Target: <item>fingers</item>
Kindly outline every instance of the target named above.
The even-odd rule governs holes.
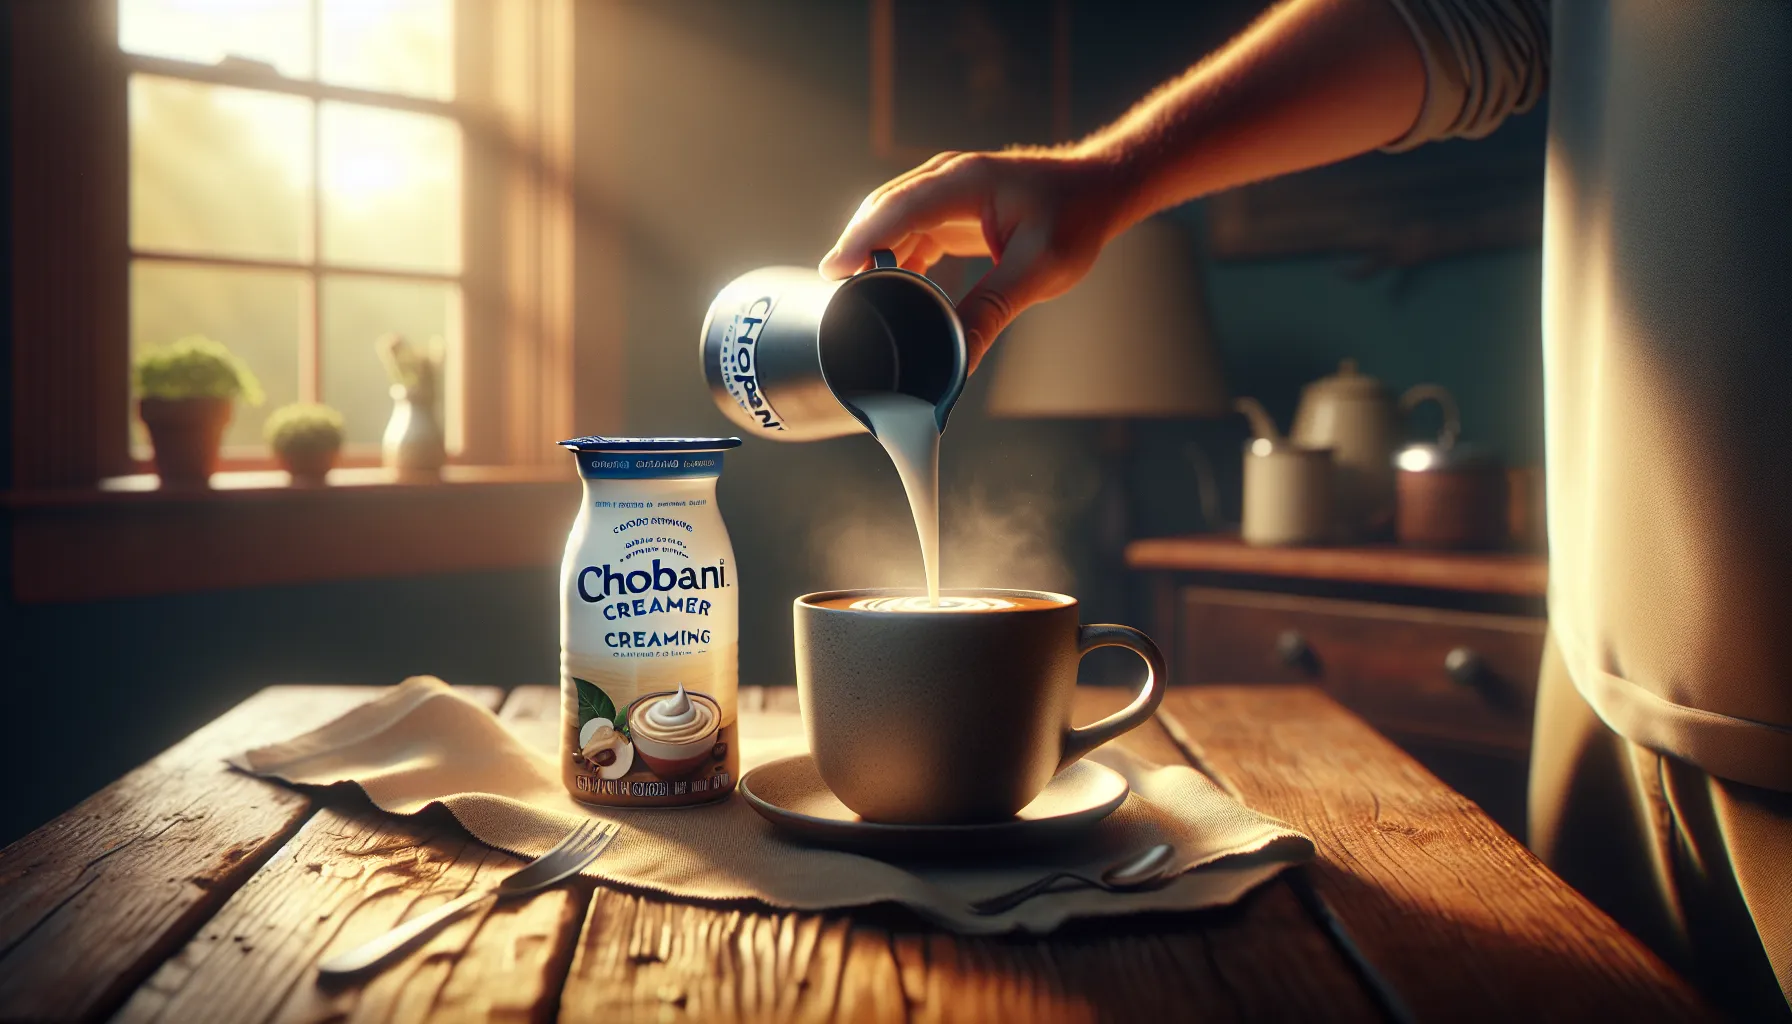
[[[890,191],[914,178],[934,170],[961,154],[956,151],[945,151],[939,153],[913,168],[887,181],[871,192],[861,204],[861,210],[872,205]]]
[[[974,371],[998,335],[1022,311],[1032,304],[1054,296],[1063,289],[1058,282],[1043,232],[1019,231],[1010,240],[1000,261],[957,306],[965,331],[969,369]]]
[[[898,254],[899,264],[902,268],[924,274],[936,263],[945,252],[944,247],[930,235],[918,236],[918,240],[907,255]]]
[[[977,217],[987,181],[980,162],[957,154],[940,162],[930,170],[914,172],[904,180],[869,198],[818,267],[825,277],[836,278],[847,276],[863,265],[871,251],[893,247],[911,234],[924,234],[940,224]]]
[[[927,234],[941,245],[944,254],[965,257],[991,256],[980,219],[950,221],[930,230]]]
[[[924,273],[946,255],[965,257],[982,257],[990,255],[980,225],[974,221],[950,223],[922,234],[913,234],[890,247],[900,267]],[[858,273],[872,268],[874,262],[867,256],[850,273]]]
[[[925,236],[921,235],[909,235],[889,247],[892,254],[898,266],[904,265],[912,254],[917,248]]]

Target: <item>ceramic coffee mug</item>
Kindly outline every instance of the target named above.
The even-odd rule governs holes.
[[[1304,447],[1288,441],[1258,438],[1248,443],[1244,460],[1241,536],[1248,545],[1264,546],[1323,544],[1334,537],[1334,464],[1331,450]]]
[[[1080,625],[1074,597],[1026,590],[947,591],[945,598],[973,598],[996,607],[991,610],[877,610],[848,605],[925,602],[912,591],[856,590],[815,593],[797,599],[794,606],[797,685],[805,726],[821,779],[846,806],[868,821],[900,823],[967,823],[1007,818],[1028,804],[1055,774],[1094,748],[1148,721],[1161,702],[1168,676],[1161,653],[1139,630],[1119,625]],[[1146,661],[1146,678],[1129,707],[1087,727],[1071,727],[1072,697],[1079,661],[1090,649],[1125,646]]]

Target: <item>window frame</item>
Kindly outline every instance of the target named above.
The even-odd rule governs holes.
[[[0,517],[10,528],[15,599],[68,600],[314,580],[325,562],[333,579],[552,564],[557,548],[520,524],[566,520],[577,483],[557,440],[579,433],[619,432],[624,408],[622,230],[605,203],[614,170],[605,144],[615,123],[617,16],[604,5],[562,0],[456,0],[456,99],[439,101],[267,75],[266,85],[399,109],[452,102],[463,110],[462,332],[465,393],[461,463],[437,485],[383,483],[378,470],[354,469],[345,485],[305,491],[244,474],[216,490],[173,494],[148,489],[129,453],[129,195],[128,75],[164,59],[124,53],[118,42],[116,0],[31,0],[0,8],[9,67],[1,69],[11,211],[11,461],[0,497]],[[144,544],[177,545],[184,539],[237,566],[232,574],[185,573],[178,557],[143,558]],[[115,572],[140,567],[132,585],[48,579],[59,567],[92,561],[104,552]],[[392,557],[341,557],[355,535],[413,536],[421,516],[434,523],[425,540],[394,545]],[[184,76],[238,86],[232,70],[174,61]]]
[[[322,24],[320,0],[308,0],[314,73],[312,78],[290,78],[271,66],[255,62],[203,64],[181,59],[133,52],[119,46],[127,92],[135,75],[304,98],[311,103],[310,176],[308,259],[289,259],[219,255],[136,247],[128,241],[127,277],[140,260],[155,264],[279,271],[303,275],[305,283],[300,335],[298,402],[329,401],[323,393],[323,286],[326,275],[453,285],[460,293],[461,346],[465,344],[466,260],[465,232],[468,207],[478,201],[466,186],[468,122],[473,114],[458,80],[467,36],[458,20],[462,12],[454,9],[453,56],[457,79],[454,99],[447,100],[329,84],[320,80]],[[323,252],[322,103],[332,102],[439,117],[453,122],[460,133],[462,185],[459,207],[450,214],[460,221],[458,271],[448,272],[334,263]],[[225,446],[220,465],[225,470],[267,469],[277,464],[263,445],[253,449]],[[344,466],[378,465],[380,457],[376,447],[345,447],[337,462]],[[138,474],[154,472],[153,462],[144,451],[134,450],[127,433],[124,458]],[[462,411],[465,394],[442,397]],[[461,462],[461,451],[450,449],[449,463]],[[462,373],[462,392],[470,385]],[[127,142],[127,161],[133,158]]]

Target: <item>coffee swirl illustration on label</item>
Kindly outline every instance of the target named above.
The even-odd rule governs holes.
[[[715,726],[717,715],[714,706],[700,699],[693,700],[681,683],[676,693],[658,699],[638,710],[634,716],[633,731],[636,735],[667,744],[683,744],[706,738]]]

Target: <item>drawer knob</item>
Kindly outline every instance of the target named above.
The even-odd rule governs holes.
[[[1467,646],[1458,646],[1448,652],[1444,660],[1445,672],[1458,684],[1470,687],[1479,687],[1485,679],[1487,668],[1486,662],[1482,655]]]
[[[1445,673],[1459,685],[1476,692],[1489,707],[1504,712],[1529,715],[1528,706],[1523,692],[1496,673],[1483,655],[1469,647],[1459,646],[1447,652],[1444,662]]]
[[[1285,666],[1311,672],[1315,665],[1315,657],[1305,638],[1298,630],[1286,629],[1278,633],[1275,644],[1275,650],[1278,660]]]

